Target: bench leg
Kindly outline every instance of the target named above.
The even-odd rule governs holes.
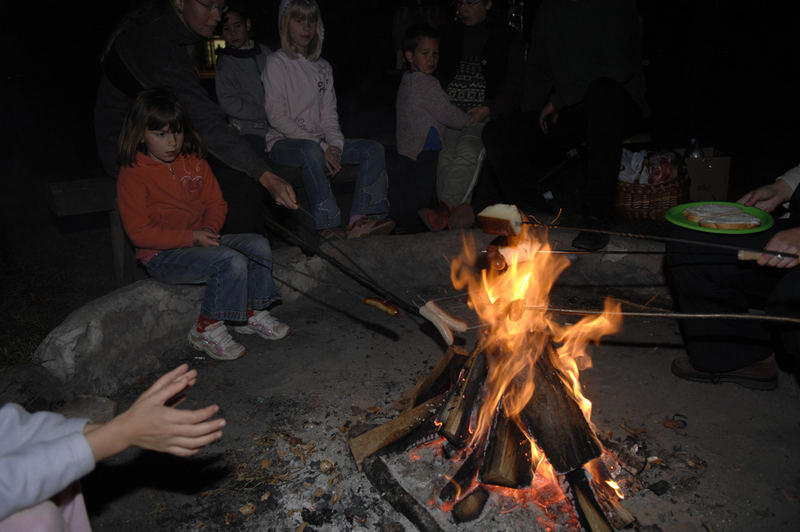
[[[109,224],[111,232],[111,241],[113,258],[114,278],[116,284],[119,288],[147,276],[139,271],[138,265],[135,255],[134,249],[127,237],[123,227],[118,209],[116,207],[109,212]]]

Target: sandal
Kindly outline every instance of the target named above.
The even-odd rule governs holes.
[[[777,366],[773,355],[766,359],[757,362],[749,366],[735,370],[724,372],[708,372],[695,369],[688,357],[681,357],[674,359],[671,365],[671,370],[674,375],[685,380],[716,384],[726,382],[734,383],[749,389],[766,390],[772,390],[777,387],[778,375]]]
[[[341,240],[347,238],[347,233],[345,229],[341,227],[331,227],[327,228],[318,230],[318,235],[320,242],[324,242],[330,240]]]

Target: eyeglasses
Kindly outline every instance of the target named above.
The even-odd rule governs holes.
[[[198,4],[210,12],[216,10],[220,16],[227,11],[227,5],[223,2],[202,2],[199,0],[193,0]]]
[[[466,7],[472,7],[484,1],[485,0],[455,0],[454,2],[455,6],[459,8]]]

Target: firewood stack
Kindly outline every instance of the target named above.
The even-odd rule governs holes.
[[[512,489],[530,488],[538,464],[532,463],[531,440],[540,449],[558,476],[559,482],[571,496],[574,517],[583,529],[595,531],[620,529],[636,521],[606,489],[599,489],[585,470],[587,464],[604,468],[600,459],[603,448],[565,383],[565,377],[553,364],[554,348],[550,344],[537,359],[533,395],[518,417],[520,424],[506,416],[501,403],[494,414],[491,431],[476,440],[471,433],[483,396],[488,365],[499,346],[481,341],[472,354],[458,347],[451,347],[430,374],[405,393],[396,404],[401,413],[396,419],[349,440],[351,451],[360,470],[366,458],[392,445],[404,447],[434,432],[444,438],[451,454],[460,456],[458,469],[438,495],[444,507],[452,507],[452,516],[457,522],[475,519],[480,515],[489,495],[485,486],[496,486]],[[533,337],[545,333],[531,333],[531,341],[542,341]]]

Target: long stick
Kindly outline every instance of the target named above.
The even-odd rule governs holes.
[[[759,254],[763,253],[767,254],[778,255],[784,258],[791,258],[800,260],[800,255],[768,250],[752,248],[743,248],[739,246],[672,237],[656,235],[620,232],[590,228],[572,227],[557,225],[551,225],[538,222],[524,221],[523,223],[538,227],[553,229],[569,230],[581,232],[590,232],[637,239],[652,240],[687,244],[733,250],[750,254]]]
[[[319,246],[311,246],[285,227],[271,219],[265,217],[265,222],[271,227],[282,233],[303,248],[311,251],[346,275],[365,287],[369,289],[385,300],[392,302],[410,314],[419,315],[419,309],[415,307],[403,299],[394,294],[389,290],[381,286],[377,283],[360,275],[330,255],[322,251]]]
[[[588,315],[601,315],[646,318],[696,319],[717,319],[750,320],[770,321],[786,323],[800,324],[800,318],[794,318],[790,317],[750,314],[702,313],[658,312],[607,312],[602,310],[580,309],[572,309],[552,307],[536,306],[526,306],[525,310],[533,310],[544,311],[556,314],[581,316]],[[468,327],[468,330],[484,328],[489,324],[478,324]]]

